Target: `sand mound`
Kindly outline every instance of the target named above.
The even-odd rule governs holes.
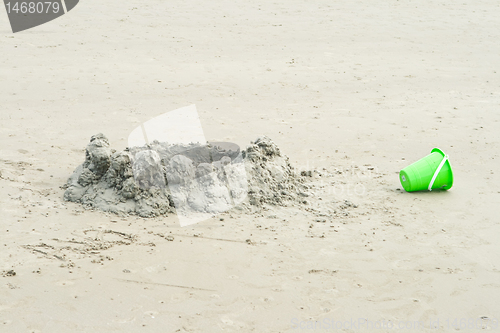
[[[144,217],[166,215],[171,212],[184,215],[197,213],[214,214],[229,210],[236,206],[249,206],[260,207],[265,204],[284,206],[295,203],[301,203],[302,185],[304,178],[297,174],[286,156],[281,153],[279,148],[273,141],[266,137],[259,138],[244,150],[240,151],[237,145],[226,143],[191,144],[185,145],[154,142],[147,146],[128,148],[123,151],[118,152],[110,147],[108,139],[102,134],[93,135],[86,149],[85,162],[76,168],[66,185],[65,200],[80,203],[87,208],[122,214],[134,214]]]
[[[286,206],[291,203],[296,203],[301,193],[301,185],[304,181],[304,177],[300,176],[291,165],[287,156],[281,154],[279,147],[268,137],[261,137],[254,142],[243,152],[248,180],[248,195],[250,204],[258,206],[264,204]]]

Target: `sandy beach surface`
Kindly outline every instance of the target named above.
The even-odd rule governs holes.
[[[500,330],[500,227],[498,211],[500,200],[499,157],[500,125],[500,4],[493,0],[435,1],[364,1],[236,1],[84,0],[68,14],[36,28],[12,35],[5,10],[0,12],[0,332],[372,332],[415,331],[432,332]],[[85,157],[85,147],[93,134],[104,133],[115,149],[125,149],[129,133],[142,123],[161,114],[191,104],[196,105],[208,140],[233,142],[243,148],[262,134],[273,139],[298,170],[317,170],[332,175],[327,178],[314,173],[315,195],[309,199],[309,210],[269,206],[259,214],[223,213],[196,225],[181,228],[174,214],[159,218],[124,217],[85,209],[79,204],[62,201],[64,183]],[[456,179],[450,191],[406,193],[397,178],[401,169],[424,156],[437,146],[449,154]],[[319,211],[329,208],[338,214],[323,219]]]

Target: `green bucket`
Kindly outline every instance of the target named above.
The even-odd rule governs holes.
[[[442,189],[447,190],[451,188],[453,184],[453,174],[452,169],[446,154],[438,148],[434,148],[429,155],[408,166],[400,171],[400,180],[404,189],[408,192],[427,190],[431,191],[435,189]]]

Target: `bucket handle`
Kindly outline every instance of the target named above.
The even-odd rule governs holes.
[[[448,160],[449,156],[445,154],[444,157],[436,170],[432,178],[428,187],[428,190],[431,191],[432,191],[432,187],[439,173],[447,160]]]

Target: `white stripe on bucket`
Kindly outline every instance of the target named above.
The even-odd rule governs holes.
[[[435,172],[432,178],[428,187],[428,190],[431,191],[432,191],[432,187],[439,173],[447,160],[448,160],[449,156],[445,154],[443,159],[438,167]]]

